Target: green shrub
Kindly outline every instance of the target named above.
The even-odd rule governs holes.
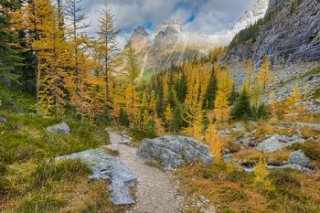
[[[248,184],[252,182],[252,177],[247,173],[243,171],[235,170],[231,172],[226,175],[226,179],[232,182],[237,183],[243,183]]]
[[[0,199],[1,201],[1,197],[9,193],[9,192],[11,188],[11,184],[7,178],[5,177],[1,177],[0,175]]]
[[[152,139],[157,137],[153,131],[147,132],[146,131],[135,128],[131,128],[128,133],[129,133],[130,136],[134,138],[135,141],[139,142],[144,139],[146,138],[151,139]]]
[[[129,127],[130,124],[127,114],[123,108],[121,107],[119,115],[119,121],[120,125],[124,126],[125,127]]]
[[[233,189],[229,187],[222,187],[219,192],[223,195],[223,198],[225,202],[243,201],[247,200],[248,198],[247,194],[243,191],[241,189],[241,191],[237,189]]]
[[[280,170],[274,170],[269,176],[269,177],[272,181],[273,184],[278,187],[291,188],[300,188],[301,184],[299,180],[297,179],[292,175],[288,172]]]
[[[0,176],[5,176],[7,173],[7,166],[4,164],[0,162]]]

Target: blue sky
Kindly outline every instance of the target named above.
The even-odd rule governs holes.
[[[161,24],[173,19],[180,19],[183,25],[183,30],[188,31],[197,32],[207,34],[214,34],[230,28],[244,12],[255,0],[107,0],[108,6],[113,12],[115,16],[115,27],[121,31],[120,39],[125,40],[131,33],[133,29],[139,26],[143,26],[150,31],[154,30]],[[92,32],[96,31],[98,25],[97,20],[99,13],[103,8],[105,4],[105,0],[83,0],[83,7],[86,8],[86,15],[91,26],[90,31]]]

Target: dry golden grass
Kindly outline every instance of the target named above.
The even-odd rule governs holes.
[[[216,206],[217,212],[281,212],[317,212],[320,207],[320,173],[309,175],[299,172],[295,172],[283,170],[282,172],[289,175],[290,179],[285,179],[287,176],[279,176],[281,181],[273,190],[270,190],[254,187],[253,182],[253,176],[242,172],[228,171],[228,169],[221,169],[221,166],[216,165],[209,169],[203,168],[200,166],[187,166],[179,170],[177,174],[181,182],[181,191],[189,197],[193,196],[198,197],[202,195],[208,198]],[[286,185],[287,181],[293,180],[300,184],[297,186]],[[233,174],[239,180],[230,179],[229,176]],[[268,177],[270,181],[273,181],[272,177]]]
[[[187,196],[194,195],[197,197],[203,195],[215,204],[221,212],[229,210],[240,212],[264,212],[265,207],[267,203],[266,199],[258,193],[253,190],[251,185],[241,186],[241,184],[234,183],[230,181],[223,179],[220,175],[221,171],[218,171],[214,166],[210,169],[205,169],[200,166],[187,166],[178,171],[179,177],[181,178],[182,190]],[[202,176],[206,173],[213,175],[210,178]]]
[[[292,152],[288,150],[286,150],[270,153],[262,153],[254,149],[245,149],[233,154],[234,159],[237,160],[257,160],[261,158],[262,156],[262,158],[271,160],[274,163],[280,163],[286,160],[288,160],[289,154]]]
[[[32,186],[32,173],[38,167],[37,162],[28,161],[24,163],[16,163],[10,166],[8,177],[12,191],[5,197],[4,197],[0,203],[0,212],[31,212],[36,208],[43,209],[40,211],[61,212],[65,213],[68,212],[72,213],[75,212],[105,212],[116,213],[125,212],[126,206],[122,207],[117,207],[111,204],[108,199],[110,194],[107,190],[107,181],[91,181],[85,176],[79,175],[67,180],[55,181],[49,180],[48,184],[41,187]]]
[[[296,134],[296,129],[294,129],[278,128],[280,127],[274,124],[272,125],[266,121],[261,121],[260,123],[259,121],[256,127],[256,131],[254,135],[253,136],[261,140],[265,139],[266,135],[280,134],[281,135],[294,136],[292,135]]]
[[[309,127],[302,127],[301,129],[300,127],[301,134],[302,134],[304,138],[320,138],[320,132],[313,129]]]

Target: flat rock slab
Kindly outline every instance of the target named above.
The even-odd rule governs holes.
[[[144,139],[141,143],[137,151],[137,156],[142,160],[148,162],[152,162],[159,163],[163,169],[168,170],[176,169],[182,166],[188,162],[192,162],[199,159],[203,166],[208,167],[212,165],[214,158],[210,153],[208,146],[200,143],[193,139],[188,137],[178,136],[163,136],[152,140],[148,139]]]
[[[301,165],[293,164],[284,164],[286,165],[278,166],[268,166],[269,169],[289,169],[301,171],[307,173],[314,173],[314,171],[308,168],[300,166]]]
[[[257,149],[259,151],[266,153],[278,151],[290,146],[296,143],[303,143],[306,141],[299,135],[295,135],[291,137],[287,137],[289,136],[275,134],[269,138],[258,144]]]
[[[112,193],[110,199],[111,202],[116,205],[123,205],[134,204],[135,202],[131,194],[131,187],[135,185],[137,181],[137,178],[131,171],[123,162],[118,159],[107,154],[101,150],[97,149],[93,149],[82,152],[76,153],[66,156],[58,157],[57,160],[71,159],[72,160],[78,159],[89,166],[93,173],[89,178],[93,180],[102,179],[111,179]]]

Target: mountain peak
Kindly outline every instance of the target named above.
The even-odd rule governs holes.
[[[184,30],[182,30],[182,25],[180,20],[178,19],[173,19],[168,22],[161,25],[158,29],[156,33],[157,34],[159,34],[161,32],[167,32],[180,33]]]
[[[232,34],[235,35],[242,30],[246,28],[251,25],[252,25],[260,19],[264,17],[267,11],[269,3],[269,0],[256,0],[249,10],[248,10],[243,14],[232,28],[231,31]]]
[[[145,37],[149,36],[149,34],[143,26],[139,26],[135,29],[134,29],[132,37],[133,36],[141,36]]]

